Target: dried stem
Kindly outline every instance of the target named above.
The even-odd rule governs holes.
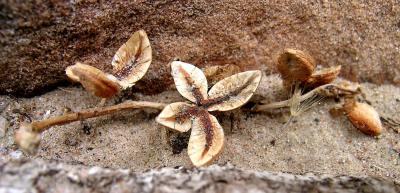
[[[109,114],[120,111],[129,109],[146,108],[153,108],[161,110],[167,105],[162,103],[143,101],[128,101],[123,103],[116,105],[105,107],[101,107],[93,108],[85,110],[79,112],[71,113],[51,118],[39,121],[35,121],[31,123],[32,131],[38,133],[42,132],[48,128],[57,125],[61,125],[90,118]]]
[[[320,95],[324,97],[329,97],[343,95],[354,95],[358,93],[358,88],[355,89],[351,88],[346,88],[339,85],[333,84],[327,84],[322,86],[321,86],[314,89],[308,92],[300,97],[300,103],[312,97],[315,97],[315,95]],[[288,99],[283,101],[266,104],[263,104],[257,105],[251,110],[256,112],[278,108],[291,107],[292,103],[292,99]],[[263,102],[262,100],[261,103]]]

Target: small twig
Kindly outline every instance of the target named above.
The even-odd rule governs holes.
[[[58,125],[62,125],[73,122],[109,114],[120,111],[129,109],[146,108],[153,108],[161,110],[167,105],[162,103],[143,101],[128,101],[123,103],[116,105],[105,107],[98,107],[85,110],[78,112],[71,113],[51,118],[39,121],[35,121],[31,123],[32,127],[32,131],[37,132],[42,132],[48,128],[52,126]]]
[[[343,95],[354,95],[358,93],[358,89],[348,89],[335,84],[327,84],[322,86],[321,86],[314,89],[308,92],[300,97],[300,103],[314,96],[315,95],[321,95],[325,97],[329,97]],[[283,101],[266,104],[262,104],[254,106],[252,110],[253,111],[257,112],[266,110],[279,108],[290,107],[292,104],[292,99],[288,99]],[[261,103],[263,102],[262,100]]]

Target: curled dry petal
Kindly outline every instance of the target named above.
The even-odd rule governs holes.
[[[365,103],[362,103],[350,100],[347,100],[344,106],[344,109],[348,118],[355,127],[364,133],[370,135],[375,136],[379,135],[382,131],[382,126],[379,114],[376,111],[373,107]]]
[[[202,110],[199,114],[194,120],[188,146],[188,153],[190,158],[192,162],[195,166],[203,166],[208,164],[218,157],[222,150],[224,145],[224,135],[223,130],[215,117],[207,112],[208,111]]]
[[[340,64],[339,66],[336,66],[328,68],[324,68],[313,73],[310,78],[303,83],[304,84],[308,87],[306,88],[315,88],[322,85],[328,84],[332,82],[336,79],[340,72],[341,68]]]
[[[195,113],[193,108],[194,106],[184,102],[175,102],[177,103],[173,103],[166,106],[156,119],[157,122],[165,126],[176,130],[180,132],[184,132],[188,131],[191,127],[191,121],[190,119],[193,115]]]
[[[94,67],[84,64],[78,62],[74,65],[70,66],[66,68],[66,73],[68,77],[74,81],[80,82],[86,90],[92,93],[97,96],[104,98],[108,98],[114,95],[120,91],[120,86],[117,79],[113,76],[105,73],[98,69]]]
[[[120,84],[124,89],[128,88],[132,86],[140,79],[144,76],[148,69],[152,60],[152,52],[149,40],[144,30],[139,30],[133,34],[127,42],[120,47],[114,56],[112,62],[114,75],[118,78]]]
[[[214,110],[223,111],[228,111],[239,107],[245,104],[251,97],[257,88],[260,82],[262,74],[260,70],[254,71],[248,71],[236,74],[232,76],[226,78],[216,83],[210,90],[208,94],[209,95],[209,99],[205,101],[204,107],[205,105],[209,111],[216,111]]]
[[[283,79],[292,82],[300,81],[301,82],[306,80],[310,77],[314,70],[316,65],[314,59],[308,54],[302,51],[293,49],[285,49],[284,52],[279,55],[277,62],[277,68]]]
[[[177,89],[180,94],[187,99],[193,102],[198,104],[205,99],[207,99],[207,88],[208,90],[207,80],[205,76],[201,70],[193,65],[179,61],[173,61],[171,64],[172,75]]]
[[[20,148],[25,152],[29,154],[35,154],[40,143],[40,140],[41,138],[39,133],[32,131],[32,128],[30,124],[26,123],[21,123],[21,127],[16,131],[15,136],[15,141]]]

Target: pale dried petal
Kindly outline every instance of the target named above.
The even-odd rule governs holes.
[[[245,104],[251,97],[257,88],[260,82],[262,74],[260,70],[254,71],[248,71],[237,74],[226,78],[220,81],[213,86],[210,90],[208,94],[209,98],[204,104],[210,112],[215,110],[222,111],[228,111],[239,107]]]
[[[114,74],[120,81],[121,86],[125,89],[132,86],[140,79],[144,76],[148,69],[152,60],[152,52],[149,40],[144,30],[140,30],[135,32],[127,42],[120,47],[114,56],[112,62]]]
[[[188,146],[188,153],[190,158],[192,162],[195,166],[203,166],[208,164],[218,157],[222,150],[224,145],[224,133],[222,128],[215,117],[207,112],[203,110],[195,120],[194,120]]]
[[[166,106],[156,119],[157,122],[167,127],[171,128],[180,132],[184,132],[188,131],[191,127],[191,119],[193,116],[194,110],[193,108],[194,106],[184,102],[175,102],[177,103],[173,103]]]
[[[207,99],[207,91],[208,87],[207,84],[207,80],[205,76],[201,70],[193,65],[186,63],[178,61],[173,61],[171,64],[172,75],[174,79],[175,84],[178,91],[182,96],[191,101],[198,104],[203,100]]]
[[[80,82],[86,90],[92,93],[97,96],[104,98],[109,98],[116,94],[120,91],[120,86],[117,79],[113,75],[107,74],[100,70],[94,67],[84,64],[78,62],[74,65],[70,66],[66,68],[66,73],[68,77],[77,82]]]

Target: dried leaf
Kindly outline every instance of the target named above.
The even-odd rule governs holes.
[[[192,162],[195,166],[203,166],[208,164],[218,157],[222,150],[224,145],[224,133],[222,128],[215,117],[204,110],[195,118],[193,123],[191,135],[188,146],[188,153],[190,158]]]
[[[144,30],[140,30],[135,32],[127,42],[120,47],[114,56],[112,62],[114,75],[118,78],[120,84],[124,89],[128,88],[132,86],[140,79],[144,76],[148,69],[152,60],[152,52],[149,40]]]
[[[254,71],[248,71],[236,74],[232,76],[226,78],[220,81],[213,86],[208,93],[209,99],[204,102],[204,106],[206,106],[209,111],[216,111],[214,110],[223,111],[228,111],[239,107],[245,104],[251,97],[257,88],[260,82],[262,74],[260,70]]]
[[[66,68],[66,72],[67,76],[73,80],[81,83],[86,90],[92,93],[97,96],[104,98],[108,98],[114,95],[120,91],[120,86],[117,79],[113,76],[105,73],[98,69],[94,67],[84,64],[78,62],[74,65],[70,66]]]
[[[208,89],[206,77],[201,70],[193,65],[186,63],[178,61],[173,61],[171,64],[172,74],[177,89],[180,94],[187,99],[197,104],[198,104],[205,99],[207,99],[207,89]]]
[[[195,113],[193,108],[194,106],[190,104],[183,102],[175,102],[177,103],[173,103],[166,106],[156,119],[157,122],[165,126],[176,130],[180,132],[184,132],[188,131],[191,127],[191,120],[190,120],[193,115],[191,114]]]
[[[328,68],[324,68],[313,73],[310,78],[303,83],[304,84],[305,84],[307,88],[315,88],[322,85],[328,84],[332,82],[336,79],[340,72],[341,68],[340,64],[339,66],[332,67]]]

